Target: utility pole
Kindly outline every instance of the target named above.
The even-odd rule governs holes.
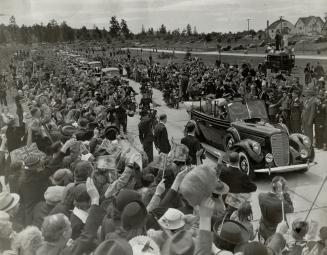
[[[247,20],[246,18],[247,22],[248,32],[250,29],[250,20],[252,20],[248,18]]]
[[[280,16],[280,19],[281,31],[280,31],[282,35],[282,33],[283,25],[282,27],[283,23],[282,21],[283,17],[284,16]]]

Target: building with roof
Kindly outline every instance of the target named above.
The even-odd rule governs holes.
[[[290,22],[284,19],[279,19],[267,27],[268,35],[271,39],[274,39],[277,33],[286,34],[294,34],[296,33],[296,29],[294,25]]]
[[[307,17],[303,17],[299,18],[295,25],[297,33],[296,31],[296,33],[300,35],[313,36],[317,36],[321,34],[322,29],[324,25],[324,22],[321,17],[317,16],[311,16]]]

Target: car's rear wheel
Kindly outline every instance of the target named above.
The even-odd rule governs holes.
[[[249,158],[245,152],[241,151],[239,153],[239,167],[241,171],[250,177],[253,178],[254,176],[252,169],[251,163],[249,159]]]

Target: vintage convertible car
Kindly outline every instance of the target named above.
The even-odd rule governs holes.
[[[250,175],[257,173],[269,173],[296,171],[307,171],[314,159],[314,151],[312,143],[308,137],[300,133],[289,134],[287,127],[282,124],[273,125],[269,123],[264,102],[259,100],[245,102],[241,100],[228,102],[224,99],[214,99],[205,101],[187,102],[189,112],[192,120],[196,121],[196,134],[206,149],[212,154],[220,155],[218,149],[225,151],[235,151],[239,152],[240,158],[240,169]]]

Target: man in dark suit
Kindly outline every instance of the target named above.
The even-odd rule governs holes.
[[[154,111],[151,114],[147,111],[143,111],[139,114],[141,114],[141,120],[139,124],[138,123],[139,134],[139,138],[144,150],[147,155],[149,163],[153,161],[153,144],[154,138],[153,129],[156,116],[156,111]]]
[[[161,114],[159,117],[159,122],[156,126],[154,132],[154,141],[156,148],[157,149],[159,153],[163,153],[167,154],[170,152],[171,148],[169,141],[168,136],[167,130],[165,124],[167,121],[167,115],[165,114]]]
[[[196,127],[194,123],[190,121],[186,126],[185,128],[186,130],[186,136],[181,139],[181,144],[183,144],[187,146],[189,150],[189,159],[188,159],[190,164],[195,165],[201,164],[201,155],[203,152],[203,148],[201,144],[197,138],[195,136],[195,129]]]
[[[231,152],[228,157],[229,157],[229,161],[228,165],[225,166],[221,164],[222,159],[220,156],[218,163],[218,172],[220,169],[220,180],[227,184],[230,188],[229,192],[232,193],[246,193],[255,192],[257,188],[257,186],[253,183],[248,175],[240,170],[239,167],[239,154],[236,152]]]

